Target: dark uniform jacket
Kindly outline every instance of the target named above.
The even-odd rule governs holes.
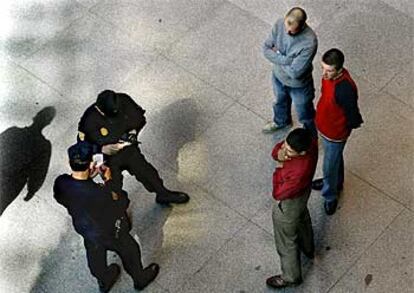
[[[138,105],[134,101],[131,97],[126,94],[122,93],[118,94],[119,104],[119,113],[114,117],[103,116],[103,115],[99,113],[94,104],[87,109],[81,118],[78,127],[79,132],[78,139],[82,141],[85,140],[97,146],[99,152],[102,145],[118,143],[122,136],[134,129],[138,132],[143,128],[146,123],[146,120],[144,115],[145,111]]]
[[[84,180],[77,180],[67,174],[63,174],[56,178],[53,189],[54,191],[54,198],[67,209],[72,218],[73,224],[76,231],[78,233],[88,240],[93,242],[102,244],[107,243],[111,243],[115,237],[116,230],[115,227],[115,222],[119,219],[123,218],[124,223],[126,220],[126,212],[129,202],[125,194],[119,194],[114,196],[108,187],[95,183],[92,179]]]

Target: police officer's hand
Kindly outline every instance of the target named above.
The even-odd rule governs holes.
[[[101,165],[100,167],[100,171],[102,176],[102,178],[105,182],[111,180],[112,178],[111,171],[109,167],[105,165]]]
[[[100,172],[100,171],[99,167],[98,167],[96,162],[92,162],[90,166],[90,168],[89,177],[92,178],[96,177]]]
[[[102,146],[102,153],[103,153],[107,155],[113,155],[117,153],[125,147],[131,144],[127,142],[118,142],[120,143],[110,144],[109,144]]]

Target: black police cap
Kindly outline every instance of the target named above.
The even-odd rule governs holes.
[[[87,142],[83,141],[80,141],[75,144],[71,146],[68,148],[68,152],[69,160],[75,162],[79,164],[87,164],[91,162],[92,160],[93,152],[93,148],[91,144]]]
[[[98,94],[96,102],[96,105],[105,115],[110,116],[114,116],[117,114],[119,106],[118,105],[118,98],[117,93],[111,90],[105,90]]]

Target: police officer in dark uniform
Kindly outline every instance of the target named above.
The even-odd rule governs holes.
[[[139,147],[137,139],[137,135],[146,123],[145,112],[130,96],[124,93],[116,93],[110,90],[105,90],[98,95],[96,102],[87,109],[80,120],[78,127],[78,141],[87,141],[94,144],[96,153],[104,153],[105,164],[110,167],[112,174],[112,189],[118,192],[122,191],[122,171],[126,170],[140,181],[148,191],[156,193],[156,202],[160,204],[167,204],[174,203],[179,204],[189,202],[189,197],[186,193],[168,190],[164,185],[156,169],[146,160]]]
[[[116,281],[120,273],[120,267],[116,264],[107,265],[107,250],[115,251],[120,257],[126,271],[133,279],[135,289],[141,290],[154,280],[159,271],[159,267],[155,262],[144,269],[142,264],[140,248],[138,244],[129,233],[131,226],[126,213],[129,201],[125,193],[116,193],[110,190],[107,184],[111,182],[110,169],[104,166],[100,167],[106,185],[100,185],[94,182],[91,177],[96,170],[91,162],[93,153],[92,146],[85,142],[79,142],[69,148],[68,152],[72,175],[64,174],[57,177],[54,184],[54,198],[67,209],[72,218],[75,230],[83,237],[86,250],[88,265],[92,274],[97,280],[101,292],[108,292]]]

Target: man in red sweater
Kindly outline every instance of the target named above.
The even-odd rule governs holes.
[[[281,288],[289,286],[296,286],[302,282],[301,270],[300,251],[310,258],[314,258],[314,243],[312,226],[307,204],[311,191],[311,185],[318,159],[318,152],[317,139],[313,137],[308,129],[298,128],[289,133],[285,141],[279,143],[273,148],[272,156],[277,163],[276,169],[273,175],[273,196],[275,200],[272,213],[275,241],[278,254],[280,258],[282,274],[273,276],[267,279],[266,284],[273,288]]]
[[[338,202],[338,194],[343,189],[344,173],[343,151],[347,140],[352,130],[359,127],[363,122],[357,103],[358,98],[358,94],[356,85],[349,73],[343,66],[344,60],[344,54],[339,50],[334,48],[327,51],[322,57],[322,79],[321,96],[318,102],[317,107],[315,121],[322,140],[324,152],[323,169],[323,178],[315,180],[312,184],[312,188],[316,190],[320,190],[325,200],[324,204],[324,208],[327,215],[331,215],[335,213]]]

